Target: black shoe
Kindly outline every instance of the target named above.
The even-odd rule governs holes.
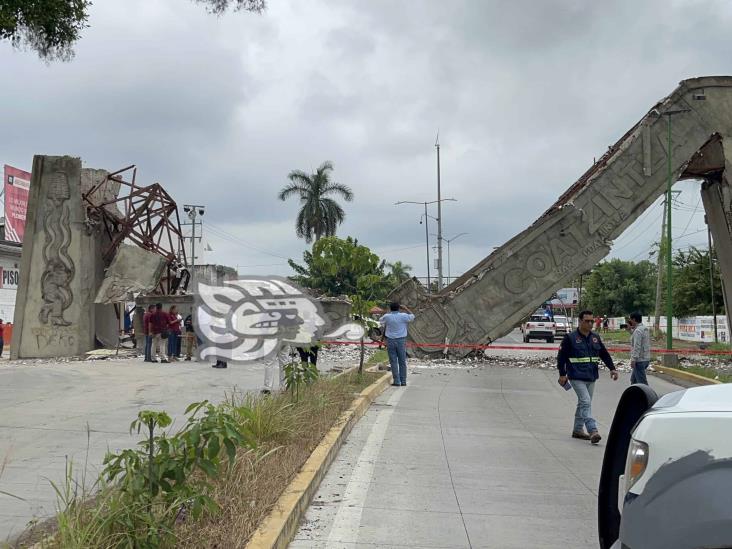
[[[597,431],[593,431],[590,435],[590,440],[592,444],[596,444],[601,440],[601,436]]]
[[[590,440],[590,435],[586,434],[587,433],[581,432],[573,431],[571,436],[574,438],[584,440]]]
[[[407,383],[405,382],[400,384],[402,385],[400,386],[407,386]]]
[[[390,385],[397,387],[402,386],[398,383],[393,383]]]
[[[187,357],[186,356],[185,361],[191,361],[191,357]]]
[[[169,363],[169,360],[165,359],[162,359],[161,358],[160,363]]]

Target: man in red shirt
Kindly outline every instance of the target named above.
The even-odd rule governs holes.
[[[162,334],[168,331],[169,319],[169,315],[163,310],[161,302],[155,305],[155,310],[152,314],[150,320],[150,332],[152,336],[154,352],[154,358],[152,358],[152,362],[158,362],[158,357],[160,357],[160,363],[167,363],[170,361],[165,357],[164,349],[161,353],[162,338]]]
[[[167,352],[169,361],[177,361],[179,353],[179,346],[181,330],[180,321],[178,317],[177,307],[174,305],[170,307],[168,315],[168,341]]]
[[[150,322],[152,316],[155,309],[155,306],[151,304],[146,311],[143,316],[143,333],[145,341],[145,355],[144,362],[152,362],[151,350],[153,337],[152,336]]]

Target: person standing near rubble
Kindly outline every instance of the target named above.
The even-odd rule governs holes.
[[[156,307],[151,304],[143,315],[142,321],[145,349],[145,355],[144,362],[153,362],[151,354],[152,348],[153,337],[151,329],[151,319]]]
[[[189,362],[192,358],[192,354],[194,345],[198,346],[197,344],[195,330],[193,324],[193,315],[189,313],[186,317],[184,321],[185,338],[186,344],[186,353],[185,360]]]
[[[638,312],[634,312],[630,314],[628,323],[632,329],[631,340],[631,352],[630,359],[632,371],[631,378],[631,384],[644,384],[648,385],[646,371],[649,365],[651,356],[650,351],[650,333],[648,329],[642,322],[642,315]]]
[[[177,355],[179,354],[179,344],[181,333],[181,328],[176,306],[172,305],[169,310],[167,322],[168,336],[167,354],[169,361],[178,361]]]
[[[382,316],[379,321],[381,326],[385,328],[385,335],[387,343],[387,350],[389,357],[393,379],[392,386],[407,386],[407,366],[406,341],[408,330],[408,324],[416,318],[406,306],[401,306],[397,301],[390,304],[390,312]],[[401,308],[406,312],[399,312]]]
[[[164,333],[167,338],[169,318],[168,315],[163,309],[162,303],[156,303],[155,309],[150,318],[150,332],[152,336],[152,347],[151,354],[152,362],[168,363],[169,361],[161,347]]]
[[[557,364],[560,375],[558,381],[560,385],[566,388],[569,381],[577,396],[577,403],[572,437],[590,441],[594,445],[601,440],[596,421],[592,417],[591,407],[595,383],[599,376],[598,364],[601,359],[608,368],[613,381],[618,380],[618,374],[611,357],[597,333],[592,332],[593,319],[592,312],[586,309],[579,314],[579,328],[564,336],[557,357]],[[583,432],[586,427],[587,433]]]

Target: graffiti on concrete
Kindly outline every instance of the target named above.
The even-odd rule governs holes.
[[[45,326],[32,328],[32,332],[38,351],[43,351],[47,349],[59,349],[59,354],[63,356],[62,352],[66,349],[73,350],[76,344],[77,332],[73,327],[61,326]]]
[[[75,274],[75,266],[68,252],[71,241],[70,212],[68,204],[71,194],[66,174],[62,172],[55,172],[49,175],[43,225],[45,240],[42,254],[44,265],[44,270],[40,281],[43,304],[39,314],[40,323],[56,326],[70,326],[70,322],[64,318],[64,312],[73,303],[73,294],[71,284]]]

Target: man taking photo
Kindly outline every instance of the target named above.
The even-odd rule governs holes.
[[[572,437],[591,441],[594,445],[601,440],[596,421],[592,417],[591,406],[595,383],[599,376],[599,360],[603,361],[610,371],[611,378],[615,381],[619,378],[613,362],[598,333],[592,332],[593,316],[591,311],[585,310],[579,313],[579,328],[564,336],[557,358],[557,365],[560,375],[558,383],[566,388],[568,380],[578,397]]]

